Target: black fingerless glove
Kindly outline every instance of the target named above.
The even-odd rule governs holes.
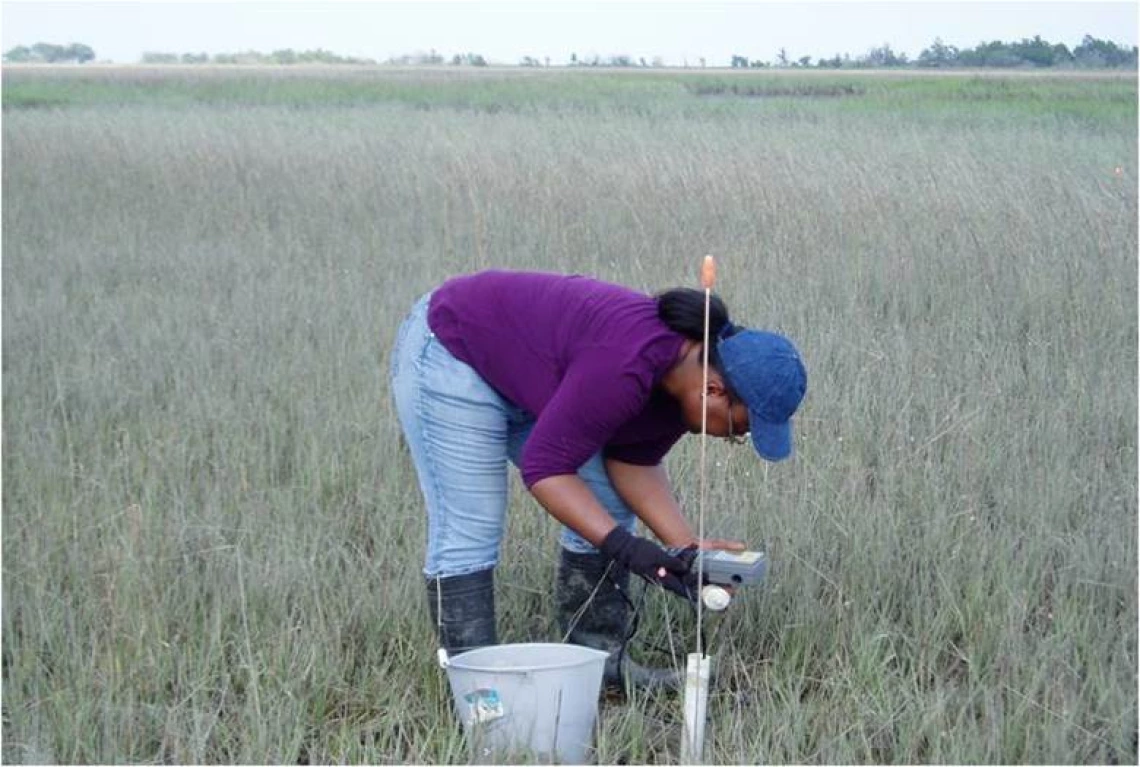
[[[695,545],[682,550],[674,556],[650,540],[632,535],[619,525],[601,542],[600,550],[621,566],[652,584],[659,585],[676,594],[691,600],[696,599],[695,576],[689,572],[695,558],[697,549]]]

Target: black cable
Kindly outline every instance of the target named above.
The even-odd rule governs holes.
[[[618,658],[619,664],[624,660],[629,646],[640,626],[641,612],[648,594],[649,588],[648,584],[643,586],[639,603],[635,603],[616,580],[607,572],[603,577],[611,583],[631,609],[631,616],[626,635],[618,651]],[[645,642],[646,646],[659,652],[672,654],[672,649],[652,642]],[[709,647],[708,621],[701,628],[702,646]],[[691,598],[687,602],[693,609],[695,615],[697,607],[695,600]],[[720,626],[718,621],[717,634],[719,634]]]

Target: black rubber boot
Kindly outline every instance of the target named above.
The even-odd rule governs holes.
[[[578,554],[562,548],[556,584],[556,606],[560,630],[569,642],[598,649],[609,653],[604,672],[604,684],[607,689],[628,693],[632,689],[643,691],[681,691],[685,674],[670,669],[645,667],[631,660],[625,653],[624,646],[629,627],[630,606],[622,592],[628,594],[629,572],[615,566],[605,576],[610,560],[601,553]]]
[[[433,626],[437,627],[440,645],[451,655],[485,646],[497,644],[495,613],[493,568],[466,575],[426,579],[429,610]]]

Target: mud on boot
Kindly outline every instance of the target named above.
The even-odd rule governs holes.
[[[609,568],[610,560],[601,553],[577,553],[561,549],[556,585],[556,606],[559,628],[566,641],[604,651],[610,654],[605,666],[603,682],[606,689],[628,694],[632,690],[678,692],[684,688],[684,672],[671,669],[644,666],[630,659],[625,650],[630,621],[630,605],[625,595],[629,586],[629,573],[619,567]]]
[[[465,575],[436,578],[426,578],[428,604],[433,626],[437,627],[439,643],[451,655],[498,643],[496,630],[493,568]]]

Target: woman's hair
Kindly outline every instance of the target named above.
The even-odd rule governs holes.
[[[687,338],[701,343],[704,339],[705,295],[703,291],[690,288],[674,288],[655,295],[658,317],[673,331]],[[726,328],[730,335],[733,329],[730,322],[728,310],[723,301],[716,294],[711,294],[709,305],[709,336],[711,341],[709,351],[709,364],[724,377],[716,347],[716,340]]]

